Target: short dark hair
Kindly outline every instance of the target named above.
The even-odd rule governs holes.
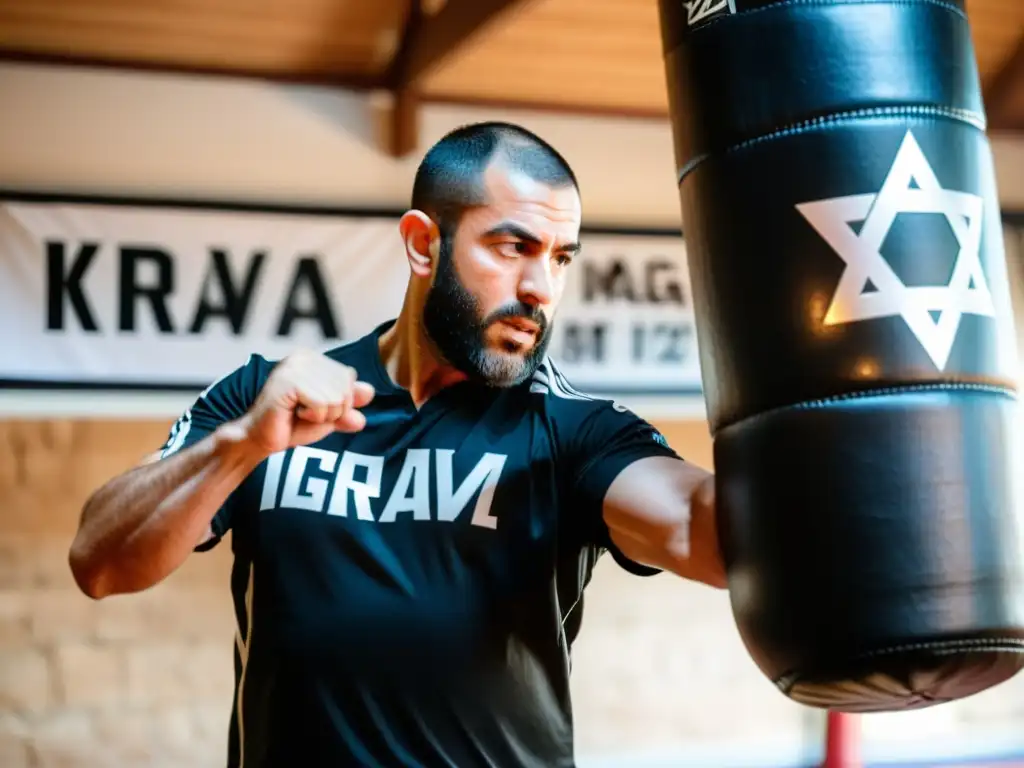
[[[500,160],[509,168],[552,187],[572,186],[579,190],[577,179],[565,158],[549,144],[531,131],[511,123],[489,121],[465,125],[448,133],[428,150],[416,173],[412,195],[412,207],[438,219],[442,229],[454,228],[466,208],[486,203],[483,175],[493,161]]]

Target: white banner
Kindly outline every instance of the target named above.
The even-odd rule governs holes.
[[[360,336],[399,312],[409,272],[394,217],[257,212],[185,207],[8,200],[0,204],[0,387],[33,385],[104,388],[197,389],[243,362],[252,351],[279,359],[301,345],[323,350]],[[571,276],[554,325],[551,353],[579,389],[614,395],[699,394],[700,375],[684,249],[680,236],[583,232],[584,251],[570,269]]]

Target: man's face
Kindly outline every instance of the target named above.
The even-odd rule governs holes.
[[[474,380],[496,387],[512,386],[529,378],[542,361],[550,339],[552,321],[564,288],[568,266],[579,247],[581,208],[579,193],[571,186],[553,188],[495,164],[484,176],[487,204],[466,210],[455,232],[443,234],[437,268],[424,307],[424,322],[427,333],[447,362]]]

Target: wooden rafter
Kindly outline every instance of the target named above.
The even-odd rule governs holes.
[[[420,100],[419,86],[426,77],[454,55],[485,28],[517,5],[523,4],[527,0],[448,0],[432,13],[427,11],[422,0],[412,0],[401,40],[386,77],[387,88],[391,91],[389,128],[386,144],[390,154],[395,157],[402,157],[415,149],[418,144],[418,107]]]
[[[985,100],[990,129],[994,131],[1007,131],[1024,132],[1024,32],[1022,34],[1013,53],[999,71],[993,76],[985,94]]]

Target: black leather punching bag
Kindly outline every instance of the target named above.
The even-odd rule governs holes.
[[[848,711],[885,711],[958,700],[1006,680],[1024,667],[1024,572],[1015,485],[1024,465],[1014,452],[1018,369],[1000,216],[977,69],[963,0],[659,0],[671,114],[708,415],[714,438],[720,521],[734,615],[751,657],[787,696],[802,703]]]

